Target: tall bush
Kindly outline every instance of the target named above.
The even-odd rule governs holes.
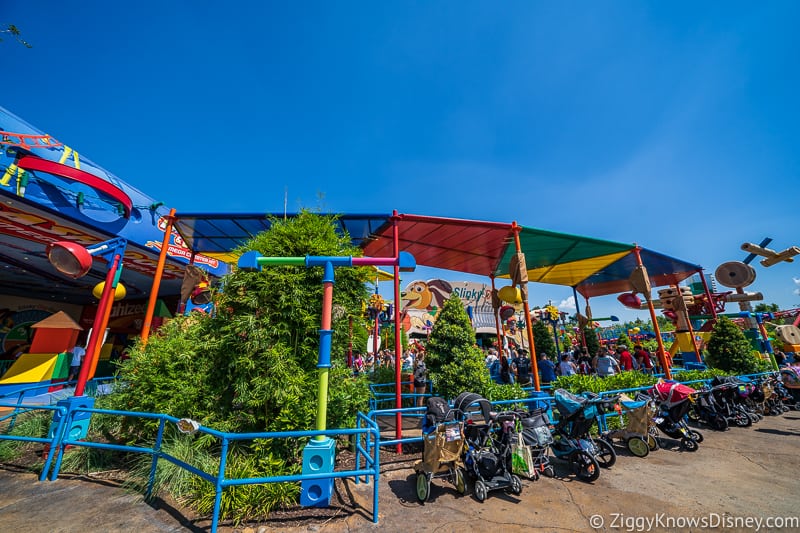
[[[725,316],[720,316],[712,330],[707,347],[706,364],[712,367],[739,374],[753,373],[759,371],[759,361],[752,353],[752,349],[750,344],[739,327]]]
[[[556,348],[552,330],[544,321],[539,320],[532,322],[532,330],[534,338],[534,342],[537,356],[544,351],[550,359],[557,360],[558,356],[556,352]]]
[[[468,316],[460,299],[453,294],[444,304],[432,329],[426,348],[426,363],[431,381],[438,394],[448,399],[454,399],[459,393],[467,391],[477,393],[489,398],[492,385],[484,360],[483,352],[475,345],[475,334]]]
[[[214,316],[176,317],[151,338],[146,348],[136,345],[128,361],[120,367],[120,381],[126,385],[102,402],[104,406],[137,411],[162,412],[178,417],[190,417],[218,430],[237,432],[263,432],[313,428],[317,403],[319,332],[322,310],[322,267],[274,266],[259,272],[236,271],[222,279],[222,289],[215,299],[217,310]],[[333,299],[332,367],[329,374],[328,427],[353,427],[357,410],[366,410],[369,393],[365,378],[353,379],[344,363],[349,339],[348,316],[357,317],[354,329],[362,328],[361,305],[368,295],[369,269],[359,268],[336,268]],[[268,257],[307,256],[360,256],[347,235],[337,235],[335,219],[304,211],[294,219],[273,219],[270,230],[255,237],[246,247]],[[253,464],[282,462],[288,474],[298,467],[300,442],[272,439],[255,446],[241,446],[240,453],[252,457]],[[133,440],[148,427],[126,425],[121,439]],[[209,439],[196,439],[197,447],[214,445]]]

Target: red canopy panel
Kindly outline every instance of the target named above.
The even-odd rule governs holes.
[[[511,224],[403,214],[396,217],[399,231],[399,250],[411,253],[415,258],[418,265],[486,276],[490,276],[496,269],[513,237]],[[376,232],[375,239],[363,246],[365,256],[380,257],[393,257],[393,229],[391,221]]]

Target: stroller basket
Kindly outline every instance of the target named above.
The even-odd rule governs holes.
[[[530,413],[521,419],[522,433],[524,444],[530,446],[538,448],[548,446],[554,441],[549,427],[550,421],[545,410],[538,410]]]
[[[436,473],[447,469],[449,463],[461,464],[461,458],[464,446],[463,430],[461,422],[447,422],[437,425],[434,431],[424,436],[423,461],[424,471]]]

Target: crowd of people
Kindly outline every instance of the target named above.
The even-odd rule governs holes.
[[[575,374],[594,375],[605,377],[628,371],[636,370],[651,374],[660,371],[658,359],[640,344],[636,344],[631,352],[626,345],[600,347],[592,357],[586,347],[578,347],[571,351],[562,353],[556,358],[551,358],[546,352],[537,352],[537,366],[541,385],[547,385],[560,376],[567,376]],[[518,383],[523,386],[533,385],[533,365],[526,349],[512,346],[499,352],[495,347],[484,348],[486,366],[490,373],[499,383],[506,384]],[[395,369],[396,358],[393,350],[385,349],[377,352],[363,354],[357,351],[348,357],[348,363],[355,376],[372,373],[380,368]],[[416,394],[424,394],[428,379],[423,347],[415,343],[404,351],[401,360],[401,371],[412,374]]]
[[[636,343],[632,354],[626,345],[601,347],[594,356],[590,355],[586,347],[578,347],[572,351],[562,353],[556,358],[551,358],[544,352],[538,352],[537,365],[541,384],[547,384],[553,381],[559,376],[567,376],[575,374],[596,375],[603,377],[614,375],[622,372],[634,370],[652,374],[658,371],[658,362],[655,356],[641,345]],[[531,382],[531,363],[526,350],[512,347],[499,352],[494,348],[487,348],[485,362],[492,376],[498,376],[499,383],[518,383],[524,386]]]

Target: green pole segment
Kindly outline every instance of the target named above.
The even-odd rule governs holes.
[[[326,430],[327,419],[327,394],[329,378],[329,368],[319,368],[319,375],[318,402],[317,412],[316,429],[322,431]],[[314,438],[317,440],[325,440],[327,437],[320,435]]]
[[[278,265],[305,266],[306,261],[306,257],[258,257],[257,260],[258,265],[264,266],[271,265],[275,266]]]

